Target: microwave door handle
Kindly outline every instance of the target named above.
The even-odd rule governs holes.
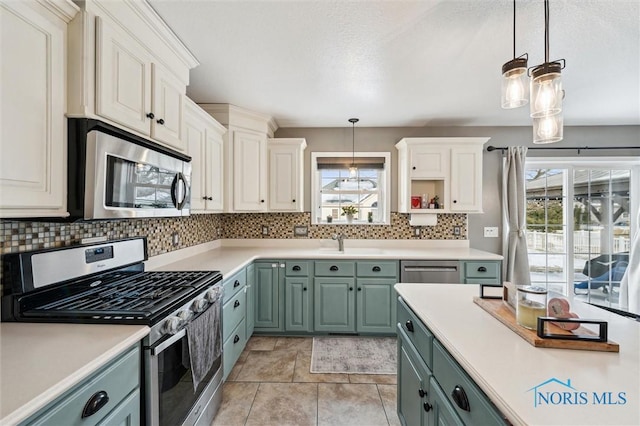
[[[171,194],[173,203],[177,210],[181,210],[184,206],[186,202],[187,196],[187,184],[185,176],[179,171],[174,178],[172,185]]]

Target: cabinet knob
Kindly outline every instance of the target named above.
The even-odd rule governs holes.
[[[359,287],[358,286],[357,291],[361,291],[362,289],[363,288]]]
[[[233,342],[234,344],[239,342],[240,339],[238,335],[235,335]]]
[[[106,391],[102,390],[92,395],[85,405],[81,414],[81,418],[85,418],[90,416],[94,414],[100,410],[104,406],[109,402],[109,397]]]
[[[456,202],[457,204],[457,200],[453,200],[454,205]]]
[[[374,266],[372,269],[373,272],[380,272],[381,270],[382,269],[378,266]]]
[[[307,287],[303,287],[303,291],[307,291]]]
[[[233,287],[235,288],[239,286],[240,286],[240,282],[237,280],[235,280],[234,283]]]
[[[203,200],[207,200],[207,197],[205,196],[202,197]]]
[[[353,291],[353,287],[349,287],[349,291]]]
[[[240,306],[240,301],[238,300],[237,299],[234,303],[234,308],[236,308]]]
[[[259,202],[263,203],[266,201],[263,199]]]
[[[425,392],[421,387],[418,391],[419,396],[422,398],[426,396],[427,394],[426,390]]]
[[[412,169],[415,170],[416,170],[416,166],[413,166]]]
[[[149,113],[147,113],[146,116],[151,119],[155,118],[155,115],[151,112]]]
[[[214,199],[211,197],[207,197],[207,201],[208,200],[212,201]]]
[[[426,412],[429,412],[432,408],[432,404],[431,406],[428,402],[424,402],[423,407]]]
[[[338,266],[334,265],[333,264],[330,268],[330,271],[337,271],[339,270]]]
[[[294,265],[296,266],[293,266],[292,270],[295,271],[301,271],[301,267],[298,265]]]
[[[461,385],[456,385],[452,391],[451,395],[454,401],[458,406],[460,408],[465,411],[470,411],[470,407],[468,398],[465,392]]]
[[[165,122],[164,119],[160,118],[162,119],[157,120],[157,123],[161,125],[164,125]]]
[[[480,272],[485,272],[487,271],[486,267],[482,266],[478,268],[477,271]]]
[[[294,203],[297,201],[294,199],[291,201]]]
[[[411,320],[407,320],[405,324],[406,329],[410,332],[414,332],[414,326]]]

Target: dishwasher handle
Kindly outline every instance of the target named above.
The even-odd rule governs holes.
[[[403,267],[405,272],[458,272],[458,266],[428,266],[424,265],[418,266],[406,265]]]

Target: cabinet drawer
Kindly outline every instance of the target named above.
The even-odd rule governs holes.
[[[246,294],[244,290],[237,292],[234,297],[224,304],[223,309],[223,342],[229,337],[231,333],[246,316]]]
[[[428,368],[432,368],[432,348],[433,336],[400,297],[398,298],[397,315],[399,325],[405,332],[409,339],[423,359]]]
[[[238,326],[233,330],[229,337],[225,342],[223,346],[223,356],[224,378],[225,380],[238,359],[244,348],[246,343],[246,333],[245,322],[243,319]]]
[[[495,285],[500,286],[500,280],[497,278],[465,278],[464,283],[467,284],[480,284]]]
[[[140,366],[140,349],[136,346],[86,382],[77,389],[59,399],[44,410],[45,414],[28,423],[32,425],[94,425],[104,418],[133,391],[139,388]],[[107,392],[108,401],[101,409],[91,416],[83,418],[81,417],[84,407],[93,395],[101,391]]]
[[[464,273],[466,278],[499,278],[499,263],[495,262],[465,262],[464,269]]]
[[[223,299],[223,303],[227,302],[230,299],[241,289],[246,285],[246,271],[244,268],[240,271],[239,271],[230,277],[225,279],[223,283],[224,295]]]
[[[309,262],[305,261],[285,261],[285,276],[309,276]]]
[[[351,277],[355,275],[355,262],[341,261],[315,261],[315,276],[340,276],[344,277],[351,276]]]
[[[356,265],[357,277],[380,277],[395,278],[398,274],[398,261],[358,261]]]
[[[437,340],[433,346],[433,373],[437,381],[440,385],[444,394],[456,413],[465,424],[504,424],[504,420],[498,411],[484,394],[459,366],[456,362],[441,345]],[[468,402],[468,410],[463,409],[455,400],[453,394],[465,395]]]

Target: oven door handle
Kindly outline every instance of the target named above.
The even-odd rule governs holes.
[[[177,333],[173,335],[169,338],[160,342],[156,345],[149,348],[152,356],[156,356],[177,341],[181,339],[186,336],[186,329],[182,329]]]

